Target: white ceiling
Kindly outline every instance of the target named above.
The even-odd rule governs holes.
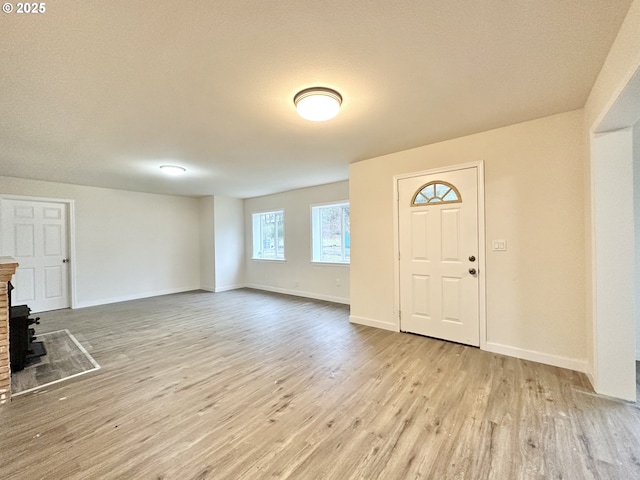
[[[632,0],[440,0],[262,1],[218,0],[212,1],[114,0],[99,3],[83,0],[47,1],[45,14],[0,14],[0,175],[150,192],[190,195],[222,195],[243,198],[347,179],[348,163],[582,107]],[[307,122],[296,115],[292,100],[296,92],[313,85],[336,88],[344,98],[341,114],[327,123]],[[181,164],[189,170],[180,178],[165,177],[158,168],[163,163]]]

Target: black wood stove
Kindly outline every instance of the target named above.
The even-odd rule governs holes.
[[[12,372],[23,370],[28,361],[46,354],[43,342],[36,342],[35,329],[30,326],[39,324],[40,317],[30,318],[30,309],[27,305],[11,306],[11,292],[14,288],[9,281],[8,286],[9,322],[9,340],[10,362]]]

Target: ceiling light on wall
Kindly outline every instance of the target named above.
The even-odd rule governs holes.
[[[296,94],[294,98],[294,103],[299,115],[303,118],[312,121],[325,121],[335,117],[338,113],[341,105],[342,99],[341,95],[336,91],[328,88],[320,87],[313,87],[301,91]]]
[[[166,174],[172,176],[177,176],[182,174],[187,170],[184,168],[179,166],[169,165],[163,165],[159,168]]]

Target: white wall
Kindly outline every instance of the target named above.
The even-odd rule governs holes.
[[[215,265],[215,237],[214,214],[214,203],[215,201],[213,196],[207,196],[199,199],[200,246],[200,288],[209,291],[215,291],[216,284]]]
[[[621,105],[619,99],[629,93],[628,87],[640,68],[640,0],[634,0],[631,6],[585,104],[584,136],[589,147],[585,160],[587,173],[585,195],[586,227],[585,232],[587,249],[585,259],[587,278],[586,300],[587,306],[586,314],[588,343],[588,370],[596,392],[616,397],[627,398],[635,397],[635,374],[630,374],[633,363],[633,354],[628,358],[620,358],[616,338],[634,338],[635,323],[632,312],[628,319],[621,319],[609,314],[600,319],[596,318],[597,305],[603,301],[615,304],[624,304],[627,309],[634,298],[621,298],[618,293],[607,288],[607,281],[594,269],[599,257],[606,258],[609,254],[616,258],[625,258],[618,267],[623,271],[634,254],[633,245],[621,256],[619,246],[609,251],[596,244],[594,240],[596,227],[594,221],[598,210],[597,201],[591,190],[600,180],[593,177],[595,171],[605,172],[595,161],[593,149],[594,133],[609,129],[630,127],[636,122],[625,123],[630,115],[637,114],[637,107],[629,109],[628,105]],[[600,212],[600,216],[606,218],[618,215],[614,209],[608,212]],[[612,319],[617,328],[599,328],[599,324],[607,326]],[[601,298],[604,294],[613,295],[613,299]]]
[[[244,200],[245,233],[246,281],[249,287],[326,300],[341,303],[349,303],[350,266],[311,264],[311,205],[335,201],[349,200],[349,183],[345,181]],[[277,209],[285,209],[285,261],[252,260],[252,213]]]
[[[620,398],[636,401],[634,350],[635,348],[633,291],[634,287],[633,193],[632,130],[628,129],[594,135],[591,145],[591,158],[593,213],[593,242],[595,246],[593,268],[596,290],[594,305],[594,378],[599,389]]]
[[[487,325],[487,349],[584,371],[586,354],[584,311],[584,267],[583,160],[582,111],[575,111],[355,163],[350,166],[350,194],[352,218],[351,321],[362,323],[399,325],[394,303],[394,264],[396,257],[393,245],[393,176],[418,171],[483,160],[485,165],[486,239],[489,247],[492,239],[507,239],[507,252],[486,251]]]
[[[635,348],[636,350],[636,360],[640,360],[640,121],[633,127],[633,160],[634,212],[634,223],[635,277],[635,288],[634,292],[635,306],[635,316],[636,338]]]
[[[215,261],[215,291],[218,292],[243,287],[245,283],[244,274],[245,265],[244,252],[244,200],[232,198],[216,196],[214,200]]]
[[[75,211],[76,255],[73,259],[76,275],[76,306],[80,307],[195,289],[199,288],[199,212],[197,199],[176,196],[158,195],[13,178],[0,176],[0,194],[32,196],[75,200]]]

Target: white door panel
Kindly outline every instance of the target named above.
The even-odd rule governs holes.
[[[68,254],[67,239],[67,205],[63,203],[42,202],[22,200],[8,200],[2,200],[2,212],[1,237],[3,254],[14,257],[20,263],[14,278],[14,288],[12,296],[13,305],[28,304],[33,312],[45,311],[69,307],[68,264],[65,260]]]
[[[62,225],[56,224],[52,225],[43,225],[43,254],[46,256],[61,256],[63,253],[63,238]]]
[[[13,305],[20,305],[25,303],[29,303],[34,301],[36,295],[35,291],[36,275],[34,268],[24,267],[26,268],[19,268],[16,272],[14,276],[12,298]]]
[[[477,167],[398,180],[399,201],[398,205],[400,260],[400,294],[401,330],[471,345],[479,346],[479,287],[477,274],[469,273],[471,268],[478,270],[478,206]],[[436,182],[432,187],[422,188],[432,182]],[[460,201],[451,202],[458,197]]]

